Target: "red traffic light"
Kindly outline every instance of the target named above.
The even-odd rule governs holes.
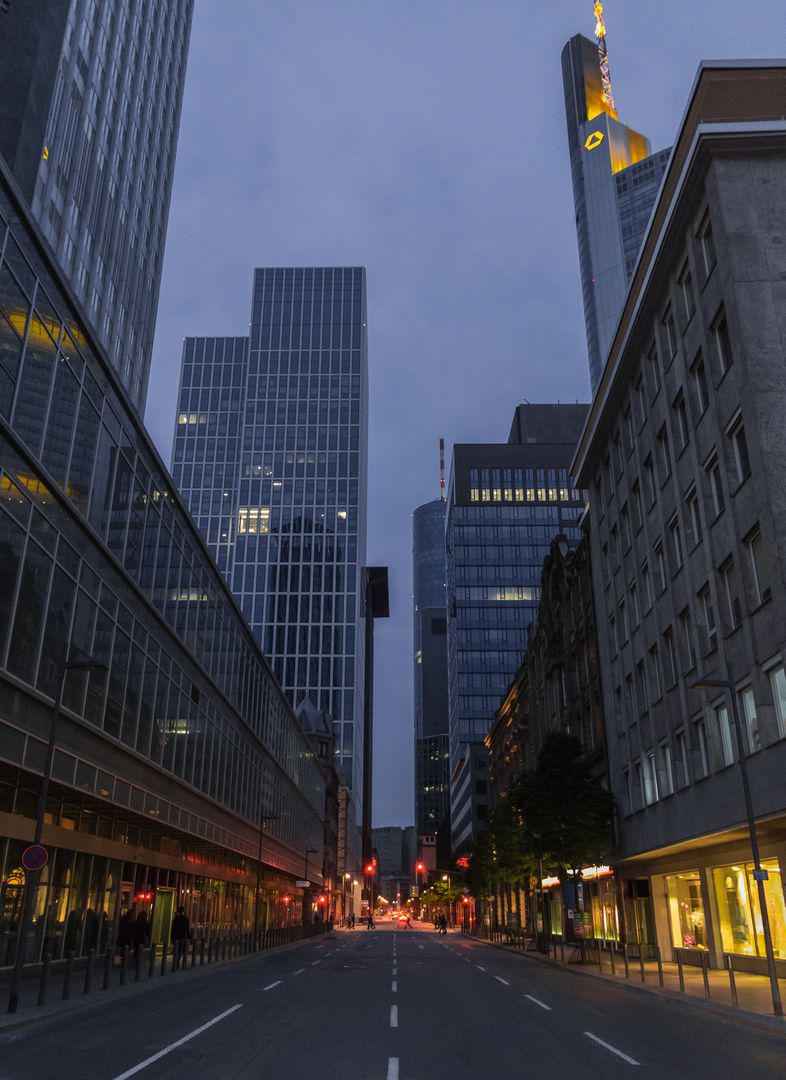
[[[318,899],[318,904],[322,905],[326,905],[327,899],[325,895],[320,895]]]
[[[471,903],[469,897],[465,896],[462,899],[462,903],[467,904]]]
[[[375,869],[374,865],[370,863],[366,867],[366,873],[369,875],[373,875]]]
[[[416,871],[418,872],[422,872],[425,868],[425,866],[423,862],[418,862],[416,865]]]

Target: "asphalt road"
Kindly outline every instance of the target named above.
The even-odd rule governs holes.
[[[288,950],[182,979],[177,975],[158,981],[148,992],[33,1025],[4,1036],[0,1048],[0,1077],[4,1080],[242,1080],[469,1080],[485,1077],[590,1080],[642,1077],[663,1080],[782,1080],[786,1074],[786,1038],[714,1016],[682,1002],[639,993],[489,947],[456,934],[441,936],[425,931],[397,931],[384,923],[377,931],[337,932]]]

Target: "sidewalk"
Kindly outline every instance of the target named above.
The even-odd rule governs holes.
[[[565,945],[563,963],[560,952],[556,957],[510,944],[493,942],[479,936],[467,935],[470,939],[547,964],[574,971],[587,976],[629,985],[673,998],[689,998],[697,1004],[714,1004],[738,1014],[766,1017],[774,1022],[770,984],[767,977],[734,971],[737,999],[735,1004],[728,971],[713,969],[707,971],[707,988],[701,967],[683,964],[684,992],[680,987],[678,964],[670,962],[662,962],[663,986],[660,985],[658,966],[656,960],[645,960],[642,966],[638,957],[629,959],[627,979],[621,952],[615,955],[613,973],[610,953],[600,951],[600,969],[596,961],[572,962],[573,946]],[[786,980],[780,979],[781,996],[786,998]],[[786,1023],[778,1021],[783,1027],[786,1034]]]

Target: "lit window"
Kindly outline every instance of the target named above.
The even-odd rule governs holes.
[[[249,534],[266,534],[269,532],[270,508],[247,507],[238,509],[238,532],[240,535]]]

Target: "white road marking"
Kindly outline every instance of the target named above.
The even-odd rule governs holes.
[[[396,1005],[392,1005],[390,1008],[390,1028],[398,1028],[398,1010]]]
[[[487,969],[481,965],[477,964],[479,965],[475,965],[479,968],[478,969],[485,973]]]
[[[144,1069],[148,1066],[189,1041],[242,1007],[242,1003],[236,1005],[220,1014],[188,1034],[115,1078],[115,1080],[126,1080]]]
[[[299,975],[299,974],[304,972],[305,970],[305,968],[301,968],[294,972],[293,971],[293,975]]]
[[[503,978],[499,976],[495,976],[495,979],[503,984],[510,987],[510,983]]]
[[[313,962],[312,961],[312,966],[314,966],[318,965],[321,961],[320,959],[317,960]]]
[[[529,1000],[543,1009],[547,1011],[552,1011],[552,1008],[541,1001],[535,997],[529,994],[523,995]]]
[[[422,950],[424,949],[424,946],[422,944],[418,943],[418,948]]]
[[[472,962],[470,958],[465,956],[466,957],[463,957],[464,960],[469,963],[473,963]]]
[[[276,987],[281,984],[281,980],[277,980],[279,981],[274,982],[263,988],[264,992],[272,989]]]
[[[583,1033],[592,1040],[605,1048],[626,1062],[634,1066],[638,1066],[641,1064],[636,1060],[590,1032],[586,1031]]]
[[[333,955],[332,951],[326,954],[326,957],[329,957]]]
[[[391,991],[394,993],[397,993],[397,981],[393,979],[391,987]]]
[[[399,1080],[399,1058],[390,1058],[388,1062],[387,1080]]]

